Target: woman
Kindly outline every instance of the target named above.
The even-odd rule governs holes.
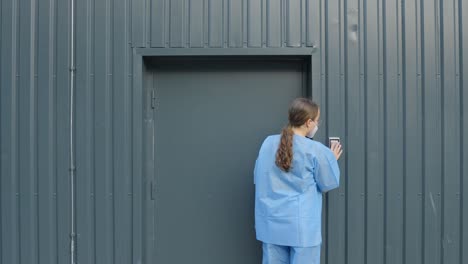
[[[320,114],[319,106],[311,100],[306,98],[298,98],[293,101],[289,109],[289,122],[280,135],[267,136],[261,147],[256,162],[254,174],[255,192],[255,226],[257,239],[263,242],[263,264],[303,264],[320,264],[321,226],[322,194],[339,186],[339,177],[340,173],[337,161],[343,152],[341,146],[338,142],[329,148],[318,142],[311,139],[318,129]]]

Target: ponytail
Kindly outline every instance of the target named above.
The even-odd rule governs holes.
[[[276,165],[281,169],[286,172],[290,171],[293,155],[293,150],[292,152],[293,142],[293,133],[292,128],[290,124],[287,125],[287,126],[283,128],[282,132],[279,146],[276,155]]]

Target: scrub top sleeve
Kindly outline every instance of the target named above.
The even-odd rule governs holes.
[[[315,174],[314,172],[315,179],[319,188],[322,193],[329,191],[338,187],[339,185],[340,172],[337,160],[330,149],[324,146],[323,145],[323,149],[320,149],[319,152],[314,159],[315,167]]]
[[[253,181],[254,179],[254,184],[256,184],[256,178],[257,172],[258,158],[257,158],[255,162],[254,172],[253,175],[254,173]]]
[[[270,136],[266,138],[262,143],[255,162],[254,173],[254,184],[256,184],[256,179],[258,174],[259,166],[259,159],[261,159],[262,155],[262,154],[265,150],[265,146],[266,147],[268,143],[269,145],[269,140]]]

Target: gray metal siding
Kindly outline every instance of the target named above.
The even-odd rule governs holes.
[[[68,142],[69,127],[68,112],[68,51],[67,44],[68,34],[67,27],[68,19],[66,2],[51,2],[52,7],[44,2],[10,1],[1,1],[1,32],[0,107],[1,190],[1,228],[2,248],[1,263],[64,263],[68,261],[69,227],[69,215]]]
[[[290,47],[313,46],[316,39],[315,35],[319,30],[319,24],[315,23],[318,19],[318,0],[293,0],[289,1],[275,0],[226,0],[222,1],[214,0],[143,0],[132,2],[132,42],[135,47],[152,47],[167,48],[200,47],[236,48],[241,47]]]
[[[468,263],[468,194],[468,152],[468,93],[463,76],[468,76],[468,55],[463,51],[468,42],[468,6],[463,0],[456,1],[284,0],[186,0],[88,0],[76,2],[76,106],[75,127],[76,143],[77,255],[79,263],[142,263],[144,241],[142,197],[144,183],[139,170],[132,165],[132,149],[141,135],[132,135],[132,126],[140,124],[138,113],[132,113],[132,82],[133,48],[173,48],[175,54],[181,48],[318,47],[312,59],[314,98],[322,105],[324,124],[317,134],[320,140],[336,135],[342,137],[346,151],[340,163],[343,174],[340,188],[327,194],[324,220],[324,259],[329,263]],[[69,1],[47,0],[0,0],[0,199],[0,263],[68,263],[70,226],[69,167]]]
[[[462,16],[468,8],[460,1],[451,2],[443,1],[322,1],[319,55],[314,57],[314,95],[324,108],[327,131],[321,131],[320,138],[324,141],[326,136],[341,135],[347,152],[341,161],[343,180],[339,190],[329,193],[327,198],[326,233],[325,244],[329,246],[324,258],[331,263],[465,263],[467,246],[466,215],[466,171],[466,153],[461,146],[466,146],[466,119],[465,115],[466,89],[462,76],[463,65],[466,29]]]
[[[461,204],[461,214],[460,223],[462,224],[461,229],[459,232],[462,243],[460,249],[461,255],[460,253],[461,262],[468,260],[468,227],[463,224],[467,222],[468,216],[468,195],[466,195],[466,190],[468,190],[468,153],[466,153],[468,149],[468,141],[467,137],[468,129],[468,107],[466,107],[466,102],[468,102],[468,93],[467,84],[462,76],[468,76],[468,67],[463,66],[468,64],[468,53],[463,52],[466,43],[468,43],[468,33],[465,32],[468,28],[468,19],[462,19],[458,26],[459,30],[463,33],[460,36],[459,48],[460,54],[460,74],[461,78],[460,87],[461,91],[460,98],[461,115],[460,124],[462,141],[460,142],[461,152],[461,180],[459,188],[460,188]],[[458,14],[459,18],[466,17],[468,13],[468,6],[462,3],[459,7]]]
[[[131,158],[132,142],[131,128],[132,124],[132,101],[131,90],[132,54],[130,44],[130,2],[122,0],[114,1],[77,1],[76,40],[77,40],[76,61],[77,74],[76,79],[76,160],[77,171],[76,176],[77,212],[77,258],[80,263],[141,263],[141,255],[132,248],[139,238],[134,239],[132,223],[134,215],[139,216],[134,211],[133,200],[134,196]],[[136,202],[142,202],[136,195]]]

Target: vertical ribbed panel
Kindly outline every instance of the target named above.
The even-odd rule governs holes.
[[[18,171],[19,191],[19,223],[21,227],[19,235],[21,252],[21,262],[26,263],[36,263],[38,258],[37,215],[37,148],[36,127],[37,123],[36,114],[36,87],[35,79],[36,73],[36,58],[37,54],[36,29],[36,2],[33,0],[28,1],[19,1],[19,8],[19,28],[19,74],[20,78],[18,84],[18,135],[20,139],[18,147],[18,154],[21,158],[21,164]]]
[[[208,19],[207,17],[208,23],[208,41],[209,47],[223,47],[223,35],[224,27],[223,16],[224,12],[223,7],[223,1],[217,0],[208,0]]]
[[[84,263],[130,263],[143,257],[132,249],[135,244],[132,224],[133,198],[132,163],[131,165],[132,139],[131,80],[132,64],[130,10],[131,2],[127,0],[105,1],[88,1],[77,1],[77,39],[76,61],[77,65],[76,88],[76,152],[77,172],[76,176],[77,210],[77,260]],[[151,38],[152,43],[164,43],[167,39],[164,33],[158,38]]]
[[[132,113],[132,105],[139,99],[132,97],[133,47],[173,48],[175,55],[179,48],[197,47],[214,48],[269,47],[296,48],[315,45],[318,49],[312,58],[313,97],[321,104],[323,124],[316,137],[324,143],[328,136],[341,136],[346,152],[339,162],[343,173],[340,188],[326,195],[323,219],[323,263],[468,263],[468,249],[468,164],[468,89],[464,77],[468,75],[468,53],[463,51],[468,42],[468,5],[463,1],[422,0],[416,1],[376,0],[223,0],[84,0],[76,2],[76,75],[75,106],[77,259],[81,263],[139,263],[152,253],[144,250],[144,241],[150,238],[142,226],[144,213],[142,172],[132,164],[132,152],[141,135],[132,135],[132,126],[141,124],[140,113]],[[69,121],[69,57],[70,1],[48,0],[0,0],[0,7],[0,257],[0,263],[68,263],[70,258]]]
[[[112,129],[113,131],[113,176],[113,200],[114,214],[112,218],[114,222],[114,227],[113,231],[114,235],[113,249],[114,253],[114,263],[119,264],[132,263],[132,257],[140,257],[137,252],[130,250],[134,244],[139,245],[133,242],[133,224],[139,225],[137,220],[136,224],[132,222],[132,205],[133,199],[131,162],[132,154],[131,133],[132,111],[131,104],[132,93],[131,89],[132,77],[130,73],[132,72],[132,61],[130,44],[131,36],[129,29],[131,24],[128,10],[129,0],[114,0],[112,25],[113,35],[112,63],[113,75],[112,74],[113,106],[112,111],[114,116]]]
[[[423,169],[424,175],[423,181],[424,191],[424,238],[423,259],[424,263],[439,263],[441,259],[442,239],[443,235],[441,231],[442,219],[441,209],[442,191],[442,153],[443,149],[441,140],[442,138],[442,114],[440,74],[440,28],[439,5],[437,0],[422,1],[422,26],[421,31],[424,32],[422,39],[423,59],[423,112],[423,161],[424,165]]]
[[[57,263],[65,263],[69,261],[71,225],[70,214],[71,209],[70,206],[70,179],[69,175],[70,165],[69,158],[70,146],[70,120],[69,116],[70,102],[70,92],[69,85],[70,81],[69,70],[70,64],[69,60],[70,50],[70,29],[70,3],[67,1],[57,1],[55,12],[55,26],[57,30],[55,40],[57,45],[55,49],[56,55],[55,61],[56,73],[56,85],[57,97],[56,101],[57,115],[56,136],[57,152],[57,224],[58,250]],[[41,61],[39,65],[43,65]]]
[[[95,140],[93,127],[94,113],[94,71],[94,65],[93,61],[94,51],[93,45],[95,37],[93,33],[95,24],[94,11],[94,1],[90,0],[76,2],[76,14],[84,14],[76,17],[76,68],[78,69],[76,73],[76,113],[75,126],[79,132],[75,134],[76,136],[76,141],[79,145],[76,150],[77,181],[76,182],[77,198],[76,203],[77,225],[77,259],[81,262],[94,264],[96,255],[94,235],[95,237],[95,220],[94,169],[94,146]]]
[[[461,225],[460,218],[460,193],[458,189],[461,178],[461,150],[460,146],[461,138],[461,125],[460,121],[461,117],[459,64],[459,58],[460,50],[458,49],[459,41],[458,26],[459,22],[458,15],[458,3],[454,1],[442,1],[440,9],[441,14],[440,23],[442,29],[440,37],[441,54],[440,55],[441,59],[440,64],[442,100],[441,100],[443,112],[441,125],[443,129],[441,139],[443,147],[442,153],[443,157],[442,162],[442,229],[442,263],[460,263],[460,229]]]
[[[174,0],[170,2],[170,23],[169,21],[170,29],[169,28],[170,36],[170,47],[174,47],[177,48],[181,47],[185,47],[185,38],[186,34],[185,33],[187,29],[185,21],[187,17],[185,6],[185,0]]]
[[[20,248],[19,243],[19,202],[18,181],[18,115],[18,49],[18,5],[16,1],[2,1],[1,30],[1,50],[0,107],[0,133],[1,161],[0,165],[1,187],[1,202],[2,256],[2,263],[19,263],[19,252]]]
[[[204,14],[204,0],[190,0],[189,3],[189,12],[190,10],[189,19],[189,39],[187,40],[191,47],[204,47],[204,34],[199,33],[204,31],[204,22],[205,18],[203,14]]]
[[[365,233],[363,237],[365,246],[364,252],[367,263],[384,263],[384,254],[385,248],[383,247],[385,210],[384,212],[384,164],[383,160],[384,150],[383,132],[384,127],[383,118],[384,114],[383,107],[383,80],[382,76],[383,66],[383,38],[381,33],[383,26],[383,9],[380,1],[365,1],[364,8],[362,13],[364,17],[364,25],[359,25],[360,34],[364,34],[364,42],[365,52],[364,57],[365,95],[365,129],[362,133],[366,135],[365,150],[365,181],[366,199],[365,216],[366,226]]]
[[[153,4],[154,0],[141,0],[135,1],[127,0],[131,3],[130,7],[131,13],[131,21],[132,19],[131,27],[132,45],[135,47],[145,47],[149,46],[149,35],[153,33],[151,26],[156,26],[155,32],[156,36],[152,36],[151,39],[155,39],[160,38],[159,33],[158,27],[162,27],[159,24],[152,22],[153,16],[156,18],[156,16],[151,14],[155,11],[150,7],[158,8],[158,2],[154,3]],[[165,8],[165,15],[164,19],[168,22],[170,17],[168,15],[170,11],[169,8]],[[169,33],[169,29],[170,27],[169,23],[164,23],[164,33]],[[169,5],[170,0],[165,0],[166,4]],[[166,41],[168,42],[168,36],[165,36]],[[157,12],[154,14],[158,14]]]
[[[68,15],[69,7],[67,2],[43,1],[1,1],[0,74],[0,140],[1,158],[0,163],[1,207],[1,263],[65,263],[68,259],[70,230],[69,225],[70,202],[68,172],[69,105],[68,80]],[[56,43],[61,43],[60,49]]]
[[[2,161],[1,161],[3,158],[1,154],[3,153],[2,143],[2,139],[1,137],[2,133],[1,128],[2,121],[2,117],[1,113],[3,109],[2,108],[2,92],[0,88],[0,175],[3,173],[2,166]],[[1,82],[2,76],[2,66],[3,61],[1,60],[2,56],[2,42],[0,39],[0,87],[3,83]],[[3,249],[3,239],[0,239],[0,262],[3,261]],[[3,217],[0,215],[0,238],[4,237],[3,236],[3,224],[2,226]],[[3,21],[0,17],[0,36],[4,36],[2,34],[3,26],[2,28],[3,22]],[[2,212],[2,203],[3,198],[0,193],[0,213]],[[3,5],[1,1],[0,4],[0,16],[2,16],[3,15],[2,10]],[[3,192],[1,176],[0,178],[0,192]]]
[[[287,46],[292,47],[301,47],[301,41],[302,27],[303,29],[301,18],[302,20],[302,12],[303,10],[301,0],[291,0],[287,1],[286,10],[286,25],[285,29],[287,33],[286,34],[286,40]]]
[[[320,28],[321,25],[325,25],[326,18],[325,14],[325,8],[321,8],[325,3],[319,0],[315,0],[308,2],[308,5],[313,6],[315,11],[314,13],[318,16],[315,20],[319,22],[315,25],[317,34],[313,39],[317,41],[313,44],[315,45],[324,47],[316,56],[312,56],[311,61],[311,68],[312,98],[319,103],[321,109],[327,109],[326,91],[320,87],[325,87],[326,83],[326,75],[325,77],[326,69],[322,66],[325,66],[326,47],[324,44],[326,40],[325,35],[325,31]],[[322,218],[322,228],[323,232],[322,237],[322,245],[328,245],[328,238],[327,234],[329,229],[329,210],[328,206],[329,200],[327,194],[323,197]],[[327,259],[326,248],[322,246],[321,259],[321,263],[326,263]],[[321,115],[321,119],[324,125],[321,126],[326,127],[327,123],[327,112],[322,111]],[[325,133],[317,133],[317,140],[324,142],[325,138]]]
[[[403,99],[402,95],[401,60],[401,2],[395,1],[386,1],[384,5],[384,30],[383,34],[384,40],[384,132],[383,136],[385,152],[384,161],[385,204],[386,222],[385,221],[384,245],[387,250],[385,252],[385,259],[386,263],[399,263],[403,262],[403,223],[403,210],[404,206],[403,201],[403,166],[404,160],[403,143]]]
[[[325,85],[320,88],[327,94],[325,98],[326,102],[325,115],[321,118],[326,120],[326,126],[328,131],[319,131],[335,136],[341,136],[345,141],[345,104],[344,91],[345,87],[344,70],[344,48],[343,37],[344,33],[343,28],[343,3],[339,1],[335,0],[333,1],[325,1],[324,5],[326,18],[324,27],[326,38],[324,44],[327,49],[327,60],[319,67],[324,67],[327,77]],[[334,249],[327,257],[329,263],[345,263],[346,245],[346,189],[347,177],[342,177],[339,188],[328,195],[328,219],[327,240],[328,245],[333,245]],[[339,162],[343,175],[347,174],[346,155]]]
[[[112,72],[112,55],[113,41],[110,21],[112,20],[111,11],[113,1],[107,0],[94,2],[94,42],[89,43],[94,47],[94,55],[91,62],[93,63],[94,83],[93,95],[94,103],[93,134],[95,142],[93,146],[94,162],[94,180],[95,236],[96,263],[114,263],[113,250],[113,187],[113,161],[112,157],[113,149],[113,132],[112,125],[114,116],[112,109],[113,105]]]
[[[228,39],[229,39],[228,43],[229,47],[242,47],[243,43],[243,1],[237,0],[229,0],[228,3],[228,28],[229,34]]]
[[[39,263],[54,263],[57,255],[57,210],[56,206],[57,190],[57,173],[56,169],[57,163],[57,145],[56,141],[57,133],[56,127],[57,121],[57,89],[54,76],[56,68],[54,61],[56,57],[54,39],[56,34],[54,25],[56,24],[55,7],[57,2],[51,1],[49,2],[38,2],[37,25],[37,48],[38,52],[37,59],[37,135],[38,141],[37,150],[38,158],[37,162],[38,194],[38,213],[39,221],[38,225],[39,245]]]
[[[306,37],[305,41],[307,46],[313,46],[317,45],[317,40],[320,39],[321,29],[320,31],[321,19],[321,15],[320,0],[311,0],[305,2],[305,13],[306,15],[304,19],[305,21],[305,27]]]
[[[152,13],[151,20],[151,47],[165,47],[167,43],[165,32],[166,32],[165,28],[169,22],[166,11],[168,4],[167,0],[153,0],[151,3],[151,15]],[[201,30],[197,31],[200,32]]]
[[[262,47],[262,20],[264,16],[263,8],[262,4],[262,0],[249,0],[247,7],[247,27],[248,35],[247,45],[250,47]]]
[[[362,25],[362,16],[358,11],[362,9],[358,0],[350,0],[345,3],[346,17],[344,25],[345,30],[345,43],[346,51],[345,71],[346,77],[345,106],[346,130],[344,139],[347,144],[348,155],[346,160],[347,166],[347,175],[354,175],[353,179],[347,180],[347,189],[354,192],[347,192],[347,198],[346,211],[350,216],[347,221],[347,228],[349,231],[346,237],[347,252],[354,252],[349,254],[348,263],[365,263],[364,251],[361,250],[365,248],[363,236],[366,227],[365,216],[365,159],[363,158],[365,154],[365,123],[365,104],[366,100],[364,89],[365,88],[362,67],[365,53],[362,51],[363,43],[358,25]]]
[[[422,134],[422,81],[421,74],[422,70],[421,59],[421,37],[419,33],[421,25],[420,3],[416,2],[405,2],[402,8],[402,22],[403,26],[402,37],[403,52],[402,55],[403,92],[404,100],[403,104],[404,134],[404,188],[403,192],[404,198],[404,220],[406,224],[403,231],[404,237],[403,256],[406,263],[422,263],[422,241],[423,227],[422,222],[423,216],[422,201],[423,183]]]
[[[267,0],[266,9],[266,32],[267,30],[266,36],[267,40],[266,42],[266,46],[271,47],[282,47],[282,24],[284,20],[282,13],[282,0]]]
[[[460,143],[461,149],[460,153],[461,161],[461,182],[458,189],[461,202],[460,210],[461,214],[460,221],[461,225],[460,236],[461,234],[460,263],[468,262],[468,226],[465,224],[468,220],[468,196],[465,191],[468,190],[468,155],[467,151],[468,149],[468,109],[467,105],[468,99],[468,81],[463,77],[468,76],[468,53],[465,48],[468,42],[468,4],[465,2],[459,1],[458,17],[460,22],[459,27],[460,32],[461,32],[459,40],[460,62],[460,101],[461,109],[460,109],[462,117],[460,120],[460,125],[461,139]]]

